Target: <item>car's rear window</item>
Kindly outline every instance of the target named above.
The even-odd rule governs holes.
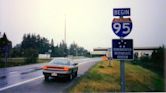
[[[50,64],[65,65],[70,65],[70,61],[66,59],[55,59],[51,61]]]

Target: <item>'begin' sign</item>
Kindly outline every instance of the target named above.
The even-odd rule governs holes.
[[[114,8],[113,11],[113,16],[130,16],[130,8]]]

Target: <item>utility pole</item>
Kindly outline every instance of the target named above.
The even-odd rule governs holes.
[[[66,45],[66,15],[65,13],[65,17],[64,28],[64,41]]]
[[[67,48],[66,36],[66,14],[65,14],[64,27],[64,42],[66,45]],[[68,51],[65,51],[65,56],[67,56],[68,56]],[[66,54],[67,54],[67,55],[66,55]]]

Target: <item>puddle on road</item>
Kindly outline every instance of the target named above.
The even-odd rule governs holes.
[[[31,77],[26,76],[30,74],[30,73],[39,71],[42,69],[36,68],[34,69],[30,69],[26,71],[21,71],[23,72],[16,71],[8,72],[7,70],[3,70],[3,72],[1,69],[0,75],[1,73],[0,78],[0,88],[1,88],[14,84],[25,80],[31,78]],[[36,74],[39,75],[41,74]]]
[[[21,80],[20,75],[21,77],[20,73],[19,73],[15,71],[14,72],[10,72],[5,74],[4,77],[6,78],[0,78],[0,88],[13,84]]]

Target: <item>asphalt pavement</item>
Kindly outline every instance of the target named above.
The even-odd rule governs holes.
[[[54,93],[66,92],[66,89],[70,88],[75,82],[77,80],[83,75],[84,75],[86,71],[88,71],[90,67],[94,65],[95,64],[102,59],[99,58],[86,58],[82,59],[79,59],[73,60],[78,63],[79,63],[78,68],[78,76],[74,79],[72,81],[68,81],[64,79],[56,78],[55,79],[53,78],[49,81],[48,82],[44,81],[44,78],[42,72],[41,67],[47,63],[41,64],[37,64],[24,66],[12,67],[13,68],[0,69],[0,75],[1,73],[0,80],[0,93]]]

